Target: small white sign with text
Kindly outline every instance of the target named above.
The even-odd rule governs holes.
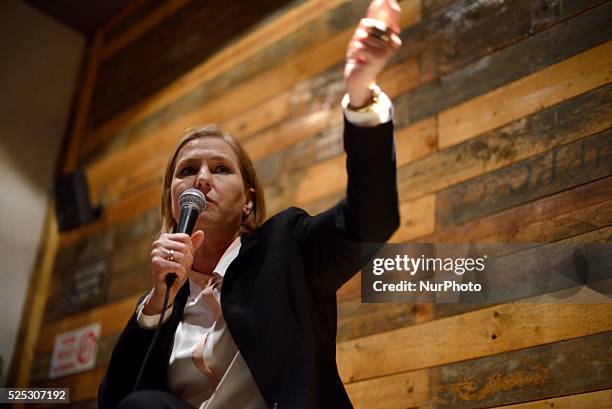
[[[56,335],[49,372],[49,378],[55,378],[85,371],[94,368],[96,359],[98,343],[101,331],[101,323],[97,322],[71,331]]]

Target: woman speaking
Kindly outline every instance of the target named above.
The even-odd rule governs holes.
[[[336,291],[358,271],[367,258],[361,253],[361,243],[385,243],[399,223],[391,101],[376,85],[376,78],[401,43],[399,37],[399,7],[395,0],[374,0],[369,8],[367,17],[361,20],[348,46],[344,74],[347,92],[342,101],[344,112],[344,148],[347,154],[348,185],[345,198],[326,212],[313,216],[297,208],[290,208],[266,219],[263,191],[247,153],[234,138],[214,126],[203,126],[186,131],[172,155],[165,173],[161,203],[162,232],[151,248],[152,289],[137,307],[118,340],[97,396],[100,408],[149,408],[264,409],[353,408],[338,374],[335,357],[336,313]],[[186,190],[195,188],[206,197],[206,209],[197,217],[194,234],[175,233],[180,213],[179,197]],[[166,275],[177,275],[169,290],[168,306],[159,325],[167,288]]]

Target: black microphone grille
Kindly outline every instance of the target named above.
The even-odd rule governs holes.
[[[189,188],[182,192],[179,198],[179,206],[182,207],[185,205],[188,205],[194,207],[200,213],[205,210],[206,206],[206,199],[203,193],[199,190],[195,188]]]

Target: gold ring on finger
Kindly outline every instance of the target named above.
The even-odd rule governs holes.
[[[173,250],[169,250],[168,253],[167,260],[170,261],[174,261],[174,257],[175,251]]]
[[[385,31],[380,30],[376,27],[371,27],[370,30],[370,35],[381,40],[387,43],[390,39],[390,35]]]
[[[390,33],[389,26],[384,21],[372,18],[366,18],[362,20],[366,27],[369,34],[381,40],[386,42],[390,40]]]

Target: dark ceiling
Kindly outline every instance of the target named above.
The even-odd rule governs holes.
[[[88,37],[94,34],[99,27],[135,0],[28,0],[24,1],[66,25],[75,29]]]

